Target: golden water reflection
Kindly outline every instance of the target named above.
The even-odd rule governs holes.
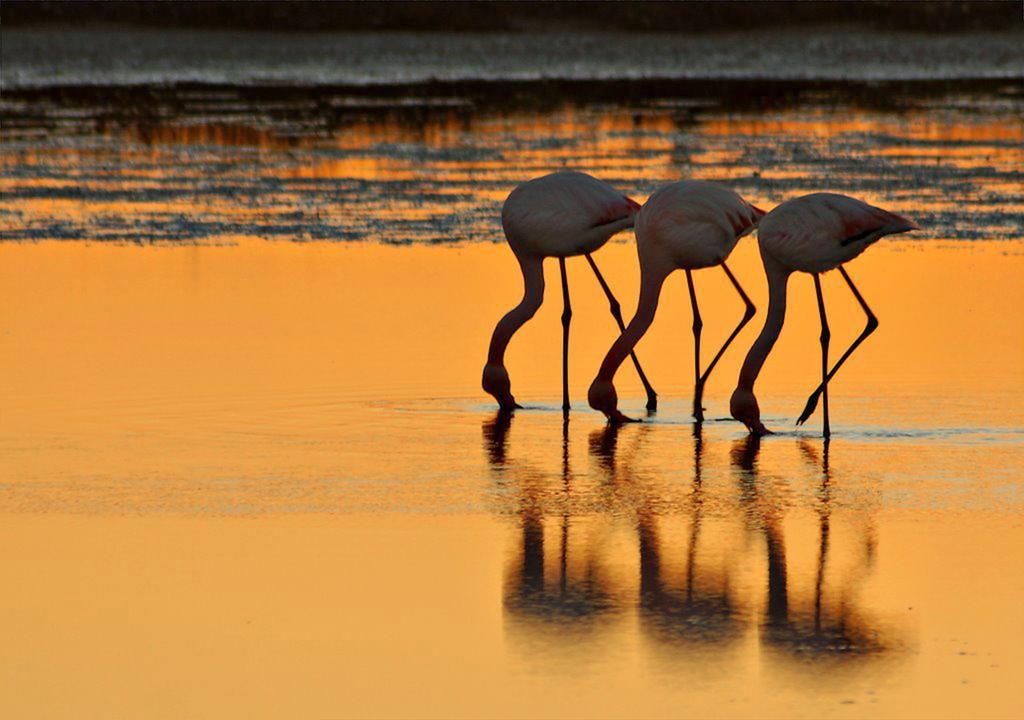
[[[798,195],[821,190],[847,192],[913,217],[925,228],[916,238],[982,240],[1020,238],[1024,200],[1019,170],[1024,164],[1019,102],[1012,98],[977,112],[955,95],[933,104],[895,108],[855,106],[839,96],[768,110],[563,103],[541,112],[511,109],[435,109],[421,113],[342,114],[328,131],[298,131],[292,126],[242,116],[113,122],[52,142],[7,131],[0,163],[0,206],[6,239],[82,239],[147,243],[222,243],[245,237],[297,240],[369,240],[400,244],[501,240],[495,219],[508,190],[525,179],[568,166],[596,174],[641,200],[662,183],[688,177],[724,181],[755,203],[768,207]]]
[[[861,589],[871,576],[878,549],[876,518],[880,506],[871,500],[835,507],[831,498],[844,473],[830,465],[829,442],[798,440],[799,455],[818,478],[812,502],[800,502],[787,493],[788,478],[759,470],[762,439],[752,436],[733,440],[729,449],[732,484],[705,483],[701,470],[707,441],[698,425],[692,435],[692,467],[680,470],[674,494],[686,500],[666,510],[656,481],[634,468],[633,458],[652,452],[645,441],[652,428],[607,426],[589,433],[589,455],[597,469],[598,500],[585,512],[572,514],[575,474],[570,456],[568,424],[564,425],[558,474],[542,471],[535,460],[520,459],[508,448],[513,416],[500,412],[483,423],[483,445],[495,482],[510,489],[505,496],[517,509],[520,540],[507,563],[504,590],[505,626],[512,640],[533,652],[565,653],[565,643],[621,634],[625,614],[634,613],[639,634],[662,659],[696,666],[735,647],[757,647],[773,662],[826,662],[832,670],[897,658],[913,650],[906,633],[896,629],[902,618],[877,618],[860,604]],[[722,513],[722,507],[736,508],[736,513]]]
[[[585,405],[585,388],[618,331],[588,267],[568,262],[573,308],[569,426],[560,413],[560,302],[547,302],[509,347],[509,369],[527,408],[504,422],[479,387],[480,364],[494,320],[521,295],[521,280],[507,246],[489,243],[399,247],[378,243],[271,243],[232,237],[230,246],[132,247],[98,243],[2,243],[0,249],[0,611],[9,639],[0,648],[0,714],[5,717],[106,715],[188,717],[208,715],[449,717],[512,716],[863,716],[1020,715],[1020,597],[1024,595],[1021,471],[1024,326],[1006,319],[1022,299],[1020,243],[879,243],[849,268],[882,322],[879,330],[833,384],[833,439],[826,459],[816,426],[791,426],[816,376],[818,321],[810,278],[793,278],[788,323],[758,385],[766,419],[779,433],[752,446],[739,425],[723,419],[743,352],[727,353],[707,387],[707,423],[693,435],[690,303],[683,278],[668,283],[656,322],[638,349],[661,398],[657,415],[615,431]],[[709,342],[728,333],[739,310],[733,289],[718,273],[695,274]],[[638,290],[635,246],[621,241],[594,255],[629,315]],[[864,320],[838,277],[823,279],[836,339],[856,337]],[[760,305],[766,292],[756,242],[743,241],[730,265]],[[624,409],[643,408],[643,388],[629,367],[616,378]],[[755,321],[736,340],[743,349],[759,330]]]

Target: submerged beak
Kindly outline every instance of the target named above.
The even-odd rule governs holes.
[[[609,424],[616,426],[627,423],[639,423],[643,420],[631,418],[625,415],[621,411],[615,410],[608,417]]]
[[[501,412],[510,412],[517,409],[522,409],[523,407],[515,401],[513,397],[510,395],[506,398],[499,398],[499,407]]]

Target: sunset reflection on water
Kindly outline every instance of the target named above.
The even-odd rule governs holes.
[[[400,244],[500,241],[494,219],[508,190],[521,180],[567,166],[594,173],[642,201],[661,183],[687,177],[725,181],[754,203],[769,206],[800,194],[825,189],[853,194],[917,218],[927,239],[1020,239],[1024,207],[1020,171],[1024,163],[1024,134],[1018,121],[1021,101],[1011,94],[997,104],[985,97],[953,96],[898,107],[849,104],[838,97],[812,98],[779,107],[741,109],[706,106],[560,104],[540,113],[504,108],[472,111],[464,106],[344,111],[327,127],[294,122],[309,110],[297,106],[257,121],[217,116],[218,105],[204,106],[204,114],[159,120],[84,121],[47,140],[13,127],[4,130],[0,180],[6,239],[89,239],[128,242],[223,243],[240,236],[292,240],[369,240]],[[983,113],[971,105],[989,102]]]
[[[661,101],[632,105],[557,103],[541,110],[453,105],[301,116],[291,106],[255,119],[212,103],[201,117],[70,119],[51,134],[4,127],[0,179],[3,239],[65,242],[0,242],[0,494],[3,601],[12,637],[0,655],[0,672],[24,692],[0,699],[4,715],[75,714],[62,697],[118,715],[223,713],[382,716],[581,715],[585,716],[1020,715],[1022,530],[1024,446],[1024,328],[1014,311],[1024,303],[1020,99],[1011,93],[998,98],[944,95],[860,104],[834,97],[758,108]],[[816,378],[819,322],[808,277],[793,279],[787,325],[757,387],[771,437],[752,439],[728,417],[727,401],[743,355],[763,323],[767,288],[754,237],[741,240],[729,264],[760,310],[712,375],[705,397],[708,423],[692,425],[690,305],[682,276],[669,279],[656,322],[637,350],[662,402],[642,424],[613,429],[585,405],[585,390],[617,331],[600,288],[576,259],[568,262],[573,309],[569,424],[560,414],[560,307],[550,273],[548,300],[507,352],[513,385],[526,410],[501,416],[478,387],[486,342],[495,321],[522,293],[515,260],[501,240],[498,207],[515,182],[565,165],[593,172],[643,201],[660,183],[686,176],[722,180],[763,208],[819,188],[847,192],[906,214],[925,228],[912,238],[881,241],[849,268],[882,325],[830,386],[834,438],[825,446],[816,417],[799,429],[792,424]],[[733,326],[742,308],[721,273],[695,272],[709,348]],[[593,256],[630,317],[640,285],[633,236],[627,232]],[[863,314],[837,277],[823,278],[836,346],[862,328]],[[628,365],[615,378],[625,412],[642,415],[643,389]]]

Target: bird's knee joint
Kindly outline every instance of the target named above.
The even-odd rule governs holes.
[[[822,345],[828,345],[830,338],[830,332],[827,328],[821,332],[820,341]]]
[[[748,321],[753,318],[756,314],[756,307],[752,304],[747,303],[744,315],[744,321]]]
[[[621,314],[621,307],[618,301],[614,301],[610,303],[610,310],[613,316],[617,316]]]
[[[866,332],[873,332],[879,325],[879,320],[874,316],[872,315],[868,317],[866,328]]]
[[[701,331],[703,327],[702,319],[698,318],[693,321],[692,327],[692,331],[696,333]]]
[[[561,320],[563,325],[568,326],[570,322],[572,315],[572,311],[568,309],[562,313]]]

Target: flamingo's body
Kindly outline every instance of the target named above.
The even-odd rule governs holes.
[[[637,215],[636,232],[641,269],[641,292],[636,315],[608,352],[588,394],[591,407],[601,411],[613,422],[629,420],[617,410],[617,395],[612,381],[617,369],[646,332],[653,320],[663,284],[668,276],[678,268],[686,271],[694,315],[695,355],[695,382],[694,415],[702,421],[701,393],[708,376],[727,346],[755,312],[753,305],[726,266],[725,261],[740,238],[754,230],[764,213],[727,188],[710,182],[687,180],[664,186],[654,193]],[[699,365],[701,321],[692,280],[692,270],[721,265],[747,307],[743,319],[704,373],[700,373]]]
[[[758,235],[761,248],[783,267],[790,270],[816,274],[834,269],[852,260],[883,236],[910,230],[917,227],[907,219],[848,196],[830,193],[816,193],[787,201],[775,208],[759,224]]]
[[[761,221],[758,233],[761,254],[769,284],[769,307],[764,328],[747,355],[730,406],[733,417],[743,422],[751,432],[762,434],[767,432],[760,420],[760,412],[753,390],[754,383],[783,326],[785,315],[788,278],[795,271],[810,273],[814,277],[822,326],[822,383],[811,395],[798,423],[803,423],[816,407],[819,396],[824,395],[824,435],[829,437],[827,383],[852,352],[879,324],[842,265],[858,256],[872,244],[884,236],[918,229],[917,225],[906,218],[847,196],[829,193],[816,193],[787,201],[773,210]],[[827,365],[827,354],[830,335],[820,283],[819,274],[837,267],[867,316],[867,327],[829,372]]]
[[[533,316],[542,303],[544,291],[543,260],[547,257],[559,258],[563,290],[563,410],[569,410],[567,367],[569,321],[571,317],[565,262],[566,257],[585,255],[611,305],[611,310],[621,329],[623,325],[618,304],[589,254],[602,247],[615,233],[632,226],[640,205],[602,181],[584,173],[567,171],[551,174],[531,180],[516,187],[505,201],[502,212],[502,225],[509,244],[520,264],[524,279],[524,295],[522,301],[499,321],[493,333],[482,380],[482,388],[497,399],[503,411],[519,407],[511,393],[509,376],[504,364],[504,352],[513,334]],[[656,397],[634,356],[634,360],[648,393],[650,406],[656,402]]]
[[[719,265],[727,259],[741,237],[753,231],[764,214],[733,191],[716,183],[696,180],[683,180],[661,187],[651,196],[638,213],[636,224],[638,249],[642,271],[666,276],[677,269],[695,270]]]
[[[502,211],[502,225],[511,248],[518,257],[528,256],[533,258],[558,257],[564,258],[594,252],[605,244],[615,233],[633,226],[635,214],[641,206],[596,177],[580,172],[565,171],[551,174],[525,182],[514,189],[505,201]]]

